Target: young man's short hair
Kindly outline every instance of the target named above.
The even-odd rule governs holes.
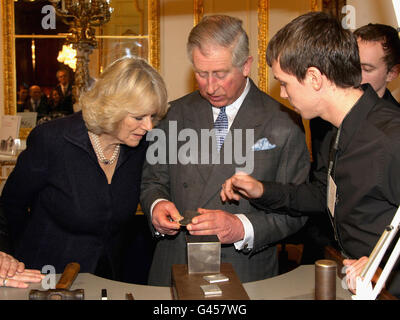
[[[269,42],[266,55],[268,65],[272,66],[273,62],[279,61],[281,69],[285,72],[294,75],[301,82],[304,78],[309,67],[315,67],[331,81],[337,86],[342,88],[355,87],[359,87],[361,80],[361,67],[358,49],[357,40],[353,33],[348,30],[343,29],[339,21],[322,12],[310,12],[296,18],[280,30]]]

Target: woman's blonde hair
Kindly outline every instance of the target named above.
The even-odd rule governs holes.
[[[168,101],[166,87],[162,77],[145,60],[135,57],[124,57],[114,62],[105,69],[91,89],[86,92],[82,93],[78,103],[81,107],[84,121],[89,131],[98,134],[104,133],[111,134],[116,132],[120,121],[124,119],[128,112],[136,116],[154,115],[154,125],[166,114],[168,107]]]

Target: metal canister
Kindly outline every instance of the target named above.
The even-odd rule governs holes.
[[[327,260],[319,260],[315,262],[315,300],[336,300],[336,281],[337,263],[331,260]]]

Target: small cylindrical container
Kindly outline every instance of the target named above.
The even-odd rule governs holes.
[[[329,260],[319,260],[315,262],[315,300],[336,300],[336,279],[337,265],[335,261]]]

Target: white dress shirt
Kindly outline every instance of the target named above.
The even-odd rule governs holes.
[[[40,101],[36,101],[31,98],[30,100],[33,111],[34,112],[36,112]]]

